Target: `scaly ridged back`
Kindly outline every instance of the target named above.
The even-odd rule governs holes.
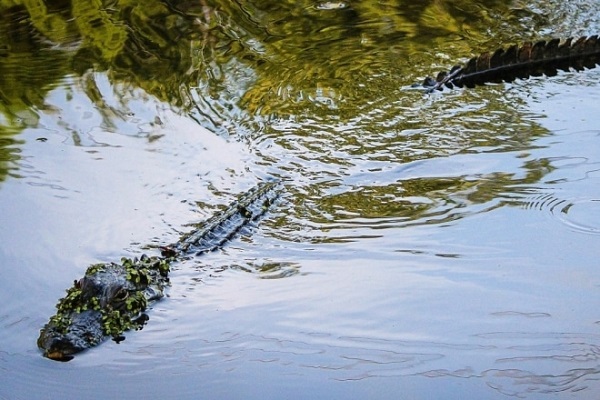
[[[258,219],[266,212],[269,206],[278,196],[277,188],[279,181],[270,181],[261,183],[232,202],[226,209],[207,220],[197,229],[185,235],[175,244],[163,250],[163,254],[169,250],[184,254],[201,253],[212,251],[221,247],[230,240],[242,229]]]
[[[448,72],[440,72],[435,80],[430,77],[426,78],[422,85],[429,88],[429,92],[436,90],[442,90],[444,86],[451,88],[455,86],[461,87],[465,86],[472,87],[489,83],[509,82],[519,78],[527,78],[533,76],[555,76],[558,70],[568,71],[570,68],[579,71],[585,68],[592,68],[600,63],[600,41],[597,35],[575,39],[569,38],[562,42],[558,39],[538,42],[534,44],[527,42],[520,46],[514,45],[505,50],[500,48],[492,54],[484,53],[477,57],[471,58],[464,67],[459,65],[455,66]]]

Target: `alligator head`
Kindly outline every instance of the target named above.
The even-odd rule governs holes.
[[[48,358],[61,361],[67,361],[73,358],[73,354],[94,346],[110,336],[117,341],[124,339],[121,333],[132,328],[140,329],[148,318],[144,313],[149,302],[160,299],[163,295],[164,288],[168,283],[169,259],[144,256],[140,260],[123,258],[121,264],[111,263],[93,265],[88,268],[84,277],[75,283],[57,305],[57,312],[42,329],[37,344]]]

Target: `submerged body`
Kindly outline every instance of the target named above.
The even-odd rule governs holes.
[[[267,182],[259,185],[241,196],[226,209],[208,220],[197,229],[184,236],[175,244],[162,248],[162,256],[142,256],[139,260],[123,258],[120,263],[94,264],[88,268],[83,278],[74,283],[57,305],[57,312],[41,330],[37,343],[39,348],[44,351],[44,356],[55,360],[66,361],[72,359],[74,354],[94,346],[111,337],[117,341],[125,339],[122,335],[127,330],[141,328],[148,318],[144,312],[150,303],[163,297],[165,288],[169,282],[168,275],[171,263],[175,262],[178,258],[214,250],[219,248],[244,228],[264,214],[277,195],[277,182]]]

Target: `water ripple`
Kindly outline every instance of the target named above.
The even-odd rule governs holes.
[[[566,198],[559,198],[555,193],[545,193],[522,199],[522,208],[543,211],[547,212],[551,217],[559,222],[572,231],[577,232],[596,235],[600,233],[600,198],[576,198],[572,199]]]
[[[593,198],[595,199],[580,199],[571,201],[560,209],[557,218],[568,227],[573,230],[579,232],[591,234],[600,234],[600,199]]]

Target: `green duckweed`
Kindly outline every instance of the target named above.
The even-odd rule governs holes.
[[[122,257],[120,266],[116,264],[107,264],[99,263],[89,266],[86,271],[86,277],[91,277],[99,273],[106,272],[111,266],[116,269],[123,267],[126,279],[140,290],[127,290],[120,299],[115,299],[114,304],[109,302],[103,309],[101,305],[102,301],[98,296],[84,296],[81,287],[81,281],[75,281],[73,286],[66,291],[66,295],[57,303],[57,314],[50,318],[50,322],[60,333],[67,333],[72,322],[72,316],[88,310],[100,311],[102,330],[106,336],[118,337],[124,332],[131,329],[139,329],[143,322],[143,318],[138,321],[138,317],[146,310],[148,303],[143,289],[156,279],[156,274],[167,278],[170,268],[170,259],[142,255],[139,259]]]

